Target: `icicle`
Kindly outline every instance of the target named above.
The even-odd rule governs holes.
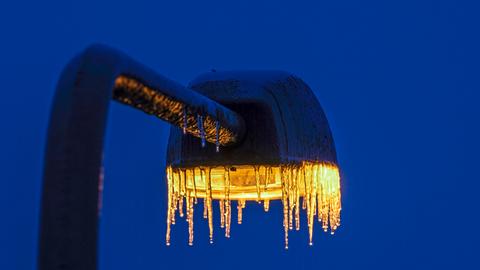
[[[223,228],[225,227],[225,204],[224,200],[219,200],[218,203],[219,203],[220,215],[220,227]]]
[[[176,221],[175,219],[177,204],[177,197],[175,193],[173,193],[172,196],[172,205],[170,217],[171,217],[171,224],[174,225],[175,225]]]
[[[206,197],[203,200],[203,207],[204,205],[203,212],[203,218],[206,219],[207,219],[208,215],[208,184],[205,178],[205,169],[201,168],[200,170],[201,178],[204,184]]]
[[[205,132],[203,122],[203,117],[200,115],[199,114],[197,118],[198,123],[197,123],[200,135],[201,141],[201,146],[204,147],[205,147],[206,142],[205,141]]]
[[[193,225],[194,227],[193,221],[194,219],[193,198],[189,198],[189,213],[190,217],[189,222],[189,245],[192,246],[193,244],[194,234]]]
[[[238,224],[242,224],[242,208],[239,202],[237,202],[237,222]]]
[[[211,170],[209,167],[206,171],[207,173],[207,177],[206,177],[208,182],[207,195],[206,194],[207,199],[208,213],[208,218],[209,232],[210,242],[212,245],[213,241],[213,221],[212,202],[212,196],[211,177]]]
[[[171,215],[172,221],[171,219],[171,224],[175,224],[176,220],[175,219],[176,211],[178,208],[178,200],[180,196],[179,195],[179,189],[178,185],[179,183],[176,171],[175,172],[172,168],[172,182],[173,180],[172,187],[172,197],[173,195],[172,202],[172,211]]]
[[[183,194],[183,184],[182,175],[179,170],[178,172],[179,188],[178,208],[179,212],[179,216],[182,217],[184,216],[183,207],[183,199],[184,201]]]
[[[265,199],[264,202],[264,211],[267,212],[269,211],[269,201],[270,203],[269,199]]]
[[[302,210],[305,210],[307,205],[307,199],[306,201],[307,195],[307,186],[306,182],[307,182],[306,172],[306,168],[307,164],[304,164],[303,167],[302,172],[303,176],[304,190],[304,196],[302,200]]]
[[[231,216],[231,211],[230,190],[230,180],[229,167],[225,166],[227,167],[224,167],[224,174],[225,194],[225,203],[226,203],[225,207],[226,211],[225,216],[226,214],[225,221],[225,237],[229,238],[230,236]]]
[[[287,188],[286,186],[287,182],[284,178],[284,167],[280,167],[280,176],[282,184],[282,194],[283,214],[283,219],[284,233],[285,249],[288,249],[288,205]]]
[[[203,200],[203,218],[206,219],[207,219],[208,215],[208,200],[209,199],[205,198]]]
[[[238,212],[237,219],[238,224],[242,224],[243,216],[243,209],[245,206],[245,201],[243,200],[238,200],[237,204],[237,208]]]
[[[188,227],[189,238],[188,243],[191,247],[193,244],[193,205],[192,207],[193,200],[190,196],[190,192],[186,192],[186,211]]]
[[[172,207],[172,198],[173,190],[171,169],[169,166],[167,169],[167,183],[168,195],[168,199],[167,206],[168,204],[167,213],[167,220],[166,239],[166,245],[169,246],[170,244],[171,225],[172,217],[171,219]]]
[[[310,204],[311,192],[311,188],[312,176],[312,172],[310,164],[308,164],[306,168],[305,188],[306,200],[306,205],[307,223],[308,228],[310,228],[311,224],[310,217],[310,210],[311,202]]]
[[[313,236],[314,218],[316,210],[316,193],[315,195],[316,189],[316,184],[318,177],[317,169],[317,165],[315,164],[313,165],[312,166],[312,177],[310,183],[310,204],[308,208],[309,210],[308,216],[309,222],[309,246],[313,245]]]
[[[323,207],[325,202],[323,202],[323,198],[322,193],[323,195],[323,189],[321,179],[323,179],[326,177],[324,167],[322,166],[320,166],[320,171],[319,178],[317,186],[317,209],[318,215],[317,213],[317,218],[319,222],[322,222],[322,218],[326,218],[324,216],[324,207]]]
[[[187,132],[187,124],[188,126],[187,117],[186,106],[184,106],[183,109],[183,134],[185,135]]]
[[[220,126],[218,120],[217,120],[215,124],[216,124],[216,143],[215,141],[216,145],[216,152],[219,152],[220,150],[219,134],[219,130]]]
[[[180,217],[184,217],[183,210],[183,196],[180,196],[178,199],[178,205],[179,215]]]
[[[300,168],[295,168],[294,173],[295,196],[295,228],[298,232],[300,229],[300,191],[299,186],[300,178],[299,176],[300,172]]]
[[[228,200],[226,202],[226,210],[227,208],[226,215],[226,223],[225,236],[228,238],[230,238],[230,234],[231,220],[231,202],[232,201]]]
[[[287,192],[288,199],[289,219],[289,223],[288,221],[289,227],[288,225],[290,231],[291,230],[293,229],[293,217],[294,199],[293,201],[294,196],[293,182],[292,183],[293,176],[293,172],[292,167],[287,167],[288,173],[287,171],[288,185],[288,194]]]

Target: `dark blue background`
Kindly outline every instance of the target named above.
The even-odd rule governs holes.
[[[343,224],[334,238],[316,229],[314,247],[307,248],[307,230],[291,234],[291,249],[284,251],[280,204],[275,202],[267,215],[255,204],[246,207],[244,224],[232,226],[232,238],[226,241],[216,225],[215,245],[209,246],[207,228],[197,211],[195,247],[188,247],[185,221],[174,227],[172,247],[164,246],[166,192],[163,177],[166,145],[169,126],[155,118],[116,103],[111,106],[106,143],[106,179],[100,241],[100,265],[101,269],[246,269],[430,269],[438,268],[479,269],[479,145],[479,8],[465,1],[293,1],[287,2],[277,1],[142,1],[21,1],[3,2],[0,11],[0,113],[1,117],[0,232],[0,269],[34,269],[36,253],[43,150],[49,113],[56,81],[63,66],[76,53],[93,42],[101,42],[118,48],[161,73],[184,84],[200,73],[212,69],[282,69],[297,74],[312,87],[327,113],[335,139],[343,175]]]

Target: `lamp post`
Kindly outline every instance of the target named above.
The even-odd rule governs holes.
[[[241,210],[247,201],[263,202],[266,211],[270,200],[279,200],[283,202],[285,241],[288,248],[288,231],[299,226],[299,212],[302,207],[307,212],[311,244],[315,215],[321,222],[324,230],[331,229],[332,233],[340,225],[340,182],[333,139],[324,113],[309,87],[296,77],[284,72],[214,72],[199,77],[187,88],[156,73],[114,49],[99,44],[88,48],[69,63],[61,74],[57,87],[49,125],[44,169],[38,265],[40,269],[97,269],[98,204],[103,178],[102,167],[103,143],[110,99],[115,100],[146,112],[172,124],[167,156],[168,206],[166,242],[170,245],[170,227],[175,221],[176,212],[187,217],[190,235],[189,244],[193,244],[193,204],[200,198],[204,203],[204,216],[209,220],[210,238],[213,242],[212,214],[214,201],[218,201],[225,235],[229,236],[232,207],[231,201],[237,201],[238,223],[241,223]]]

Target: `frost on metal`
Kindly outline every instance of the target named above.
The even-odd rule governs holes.
[[[214,144],[227,145],[235,141],[235,137],[233,132],[227,128],[218,124],[218,120],[216,120],[209,115],[202,115],[191,110],[187,104],[166,95],[159,91],[147,86],[135,79],[121,74],[115,81],[113,96],[116,100],[139,109],[146,113],[154,115],[172,124],[181,128],[185,132],[201,139],[203,147],[205,144],[204,140]]]

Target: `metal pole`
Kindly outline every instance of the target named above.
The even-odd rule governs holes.
[[[123,54],[105,46],[96,45],[89,48],[71,61],[63,71],[57,86],[49,126],[44,168],[38,265],[40,270],[71,270],[75,269],[92,270],[97,268],[98,201],[101,184],[103,145],[109,102],[113,99],[131,105],[148,113],[153,114],[175,125],[182,127],[187,121],[186,132],[200,137],[199,125],[194,119],[201,115],[207,142],[216,143],[216,132],[220,132],[222,145],[230,145],[239,141],[245,132],[243,119],[234,112],[196,92],[157,74]],[[212,130],[212,122],[214,129],[218,125],[220,129]]]

